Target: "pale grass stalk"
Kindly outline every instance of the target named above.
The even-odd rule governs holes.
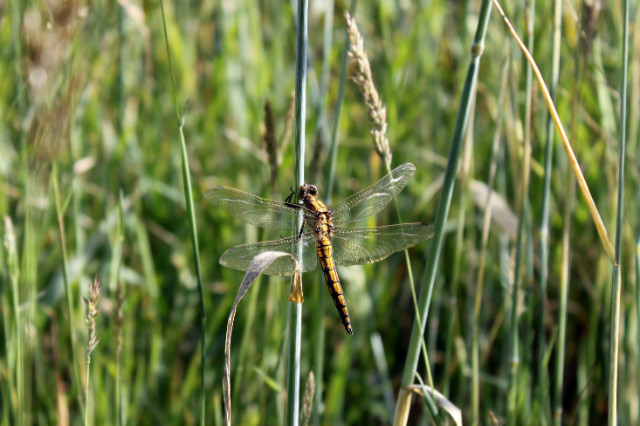
[[[493,204],[491,200],[497,167],[500,142],[501,138],[501,128],[503,115],[499,113],[496,119],[494,136],[492,144],[492,154],[487,185],[488,191],[486,200],[482,231],[480,250],[480,256],[476,278],[475,299],[473,315],[472,348],[472,388],[471,392],[472,402],[472,424],[476,425],[480,423],[480,370],[479,349],[480,327],[480,318],[482,303],[483,288],[488,238],[491,224],[492,208]],[[498,99],[498,106],[503,105],[506,89],[508,68],[510,61],[506,59],[502,72],[502,83]]]
[[[570,143],[545,82],[535,61],[519,37],[497,0],[491,0],[502,17],[512,36],[518,45],[532,68],[540,87],[541,91],[546,102],[562,141],[564,148],[574,172],[578,185],[585,200],[589,211],[591,215],[604,248],[612,263],[616,263],[613,245],[591,194],[587,183]]]
[[[551,114],[548,114],[545,126],[544,173],[540,233],[540,275],[539,284],[540,310],[538,330],[539,336],[538,353],[538,393],[540,402],[549,394],[549,377],[546,364],[543,362],[547,349],[545,330],[545,317],[547,310],[546,298],[547,294],[549,267],[549,229],[551,194],[551,178],[553,170],[553,149],[555,136]],[[562,5],[562,0],[553,0],[553,34],[552,38],[553,44],[550,83],[550,97],[555,101],[559,77]],[[548,402],[543,408],[544,419],[548,418]]]
[[[119,280],[116,292],[116,306],[114,322],[115,327],[116,345],[116,405],[117,421],[119,426],[124,426],[124,406],[122,398],[122,358],[123,334],[122,336],[124,318],[123,313],[123,306],[125,298],[125,293],[123,287],[122,280]]]
[[[101,340],[97,338],[96,327],[96,317],[100,314],[101,310],[98,307],[101,288],[97,277],[95,277],[94,282],[89,287],[89,298],[83,297],[86,306],[85,315],[85,321],[88,326],[87,355],[86,356],[86,376],[85,399],[85,414],[84,418],[85,426],[89,425],[89,411],[90,403],[89,398],[91,385],[90,378],[90,371],[91,357],[92,353]]]
[[[572,220],[572,215],[576,188],[575,181],[568,175],[567,180],[572,179],[566,184],[569,188],[564,208],[563,221],[561,272],[559,286],[560,300],[558,328],[558,343],[556,353],[556,373],[555,405],[553,414],[554,418],[554,424],[558,426],[562,424],[562,417],[563,411],[562,400],[566,339],[567,312],[568,292],[570,284],[571,252],[571,244],[570,240]]]
[[[307,55],[308,33],[308,0],[298,0],[297,7],[296,68],[295,91],[294,154],[294,170],[295,188],[305,183],[305,137],[306,103]],[[290,300],[290,313],[288,349],[287,394],[287,425],[292,426],[298,426],[299,422],[300,392],[300,364],[302,332],[301,328],[302,306],[301,301]],[[302,211],[300,210],[296,221],[292,225],[293,229],[300,229],[303,223]],[[296,249],[296,259],[302,259],[302,244],[297,244]],[[299,286],[302,286],[301,277]]]
[[[615,258],[612,276],[611,291],[610,353],[609,357],[611,365],[609,371],[608,426],[617,426],[618,398],[618,373],[620,341],[620,325],[622,286],[622,228],[624,224],[624,188],[625,170],[626,142],[627,92],[629,37],[629,0],[622,0],[622,18],[623,22],[622,35],[622,42],[620,92],[619,156],[618,171],[616,225]]]

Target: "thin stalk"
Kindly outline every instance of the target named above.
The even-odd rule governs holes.
[[[420,355],[420,344],[422,337],[435,282],[436,272],[444,235],[444,225],[449,213],[459,158],[474,93],[478,76],[478,71],[491,10],[491,0],[483,0],[476,32],[471,50],[471,60],[468,67],[452,140],[442,190],[438,204],[435,221],[435,233],[427,261],[425,276],[420,292],[419,308],[418,317],[422,319],[422,324],[418,325],[414,322],[401,384],[401,394],[398,398],[394,420],[395,425],[406,425],[409,415],[408,407],[411,400],[411,393],[407,387],[413,384]]]
[[[347,30],[345,37],[344,47],[341,59],[340,74],[338,84],[338,94],[335,107],[334,119],[331,142],[329,152],[327,194],[327,199],[331,200],[335,181],[337,158],[337,152],[339,144],[338,133],[346,83],[346,78],[348,62],[348,53],[350,49],[350,43],[349,34]],[[355,16],[357,3],[356,0],[351,0],[349,9],[349,13],[352,17]],[[315,376],[321,381],[320,376]]]
[[[122,325],[123,321],[122,310],[122,306],[124,299],[122,285],[120,278],[120,267],[118,267],[117,281],[118,280],[116,294],[116,316],[115,320],[116,330],[116,380],[115,393],[116,417],[118,426],[124,426],[124,402],[122,398],[122,365],[121,361],[122,345]],[[119,249],[119,255],[121,256],[122,250],[122,246],[124,242],[124,204],[123,193],[121,189],[119,196],[119,206],[117,226],[117,234]],[[118,263],[121,264],[121,258]]]
[[[28,374],[29,367],[29,351],[26,345],[25,326],[28,320],[22,320],[27,315],[20,307],[22,298],[21,291],[28,282],[28,277],[20,275],[19,258],[16,245],[15,256],[15,269],[11,275],[16,342],[14,358],[16,368],[14,373],[15,381],[16,403],[13,420],[18,424],[31,424],[30,407],[28,403],[27,391],[30,378]],[[11,27],[11,44],[16,86],[16,102],[19,115],[25,121],[27,114],[26,85],[23,80],[22,38],[21,33],[23,21],[23,1],[11,0],[8,3],[8,14]],[[18,129],[18,140],[20,148],[20,176],[23,189],[23,200],[30,200],[30,176],[27,155],[26,128],[21,120]],[[21,254],[23,264],[26,264],[29,253],[28,246],[32,236],[31,222],[32,207],[28,201],[25,205],[24,230],[24,247]]]
[[[193,196],[188,157],[184,133],[184,115],[179,127],[180,134],[182,165],[182,171],[183,183],[191,236],[192,248],[194,255],[194,264],[197,278],[199,298],[201,327],[200,332],[200,355],[201,359],[200,378],[201,385],[200,392],[200,422],[201,426],[206,425],[205,410],[205,370],[206,348],[206,325],[207,319],[204,300],[204,294],[201,276],[200,260],[198,247],[197,226],[195,215],[195,210],[193,200]]]
[[[491,195],[493,190],[499,155],[499,149],[501,137],[501,130],[503,114],[498,114],[495,126],[495,131],[492,146],[492,153],[488,179],[487,182],[488,191],[483,221],[480,251],[476,281],[475,298],[473,315],[472,348],[471,356],[472,366],[472,424],[476,425],[480,423],[480,359],[479,352],[480,318],[482,303],[484,276],[488,240],[491,222],[491,214],[492,210]],[[502,72],[502,83],[498,99],[498,106],[504,105],[504,97],[507,89],[506,84],[508,80],[507,75],[510,61],[506,59]]]
[[[340,70],[338,82],[338,91],[334,111],[333,125],[329,150],[327,169],[327,175],[326,198],[330,201],[333,196],[337,163],[337,154],[339,143],[338,135],[339,131],[341,113],[344,97],[347,77],[348,55],[350,47],[349,34],[345,31],[345,40],[340,65]],[[315,350],[314,368],[316,380],[316,389],[314,395],[314,399],[312,419],[312,424],[320,424],[320,408],[323,404],[324,364],[324,355],[326,327],[323,320],[327,298],[327,291],[320,286],[316,286],[318,291],[316,313],[314,322],[316,327],[315,336],[316,347]],[[351,0],[349,9],[352,17],[355,13],[357,3],[356,0]]]
[[[10,393],[17,395],[17,406],[12,413],[13,417],[9,414],[9,409],[5,412],[8,419],[13,419],[18,425],[23,420],[22,399],[23,385],[22,380],[23,356],[22,358],[23,351],[21,325],[21,316],[19,291],[20,285],[20,277],[19,258],[16,239],[13,224],[9,217],[5,217],[4,238],[6,249],[6,272],[10,281],[11,289],[11,309],[3,309],[3,318],[5,321],[3,325],[3,330],[5,333],[5,348],[15,348],[15,353],[11,357],[7,352],[7,367],[9,368],[10,376],[8,382],[8,388]],[[11,332],[9,332],[9,318],[7,314],[8,310],[12,310],[14,323]],[[2,307],[9,307],[8,303]]]
[[[436,276],[436,272],[443,240],[445,224],[449,211],[462,144],[476,85],[480,59],[483,49],[485,36],[492,6],[491,0],[484,0],[481,7],[478,24],[471,51],[471,58],[466,77],[459,108],[442,189],[438,204],[435,221],[435,232],[427,262],[424,280],[421,287],[418,316],[422,322],[419,327],[416,321],[413,325],[409,347],[401,384],[401,394],[398,399],[394,419],[394,425],[406,425],[408,418],[408,408],[411,398],[411,393],[407,387],[413,384],[420,353],[420,343],[423,339],[425,321],[427,316]]]
[[[307,62],[308,0],[299,0],[297,11],[296,69],[295,98],[294,166],[295,188],[304,183],[305,151],[306,88]],[[290,307],[289,341],[288,356],[287,392],[287,424],[291,426],[298,426],[300,408],[300,368],[302,304],[291,300]],[[300,229],[303,218],[300,210],[295,229]],[[298,245],[297,250],[297,258],[301,258],[302,245]]]
[[[89,406],[90,382],[91,384],[90,379],[91,379],[90,374],[90,359],[87,360],[86,369],[86,379],[85,394],[85,398],[86,404],[85,402],[84,420],[84,424],[85,426],[89,426],[89,420],[88,422],[89,414]]]
[[[181,119],[179,114],[172,65],[172,59],[168,39],[166,24],[166,20],[163,0],[161,0],[161,5],[163,28],[169,68],[173,99],[180,136],[181,162],[181,167],[183,182],[183,188],[188,215],[195,269],[198,286],[200,309],[201,324],[200,335],[200,355],[201,359],[200,366],[201,379],[200,388],[200,426],[206,425],[205,410],[205,365],[206,343],[206,316],[203,287],[202,283],[197,233],[197,226],[194,207],[192,186],[190,176],[189,161],[184,132],[184,126],[188,101],[186,105]]]
[[[89,426],[90,402],[91,378],[90,374],[91,370],[91,355],[99,343],[100,339],[97,338],[96,325],[96,318],[102,310],[98,309],[100,292],[101,292],[99,281],[96,276],[92,285],[89,286],[89,294],[87,298],[83,297],[86,307],[85,313],[86,311],[85,321],[88,326],[86,365],[85,407],[84,422],[85,426]]]
[[[570,265],[569,258],[571,249],[570,245],[571,213],[574,208],[576,186],[574,181],[570,183],[571,177],[568,173],[564,187],[568,188],[564,210],[563,222],[561,272],[559,286],[560,301],[558,312],[558,330],[557,349],[555,353],[555,381],[553,391],[553,421],[556,426],[561,426],[564,410],[562,403],[562,397],[564,385],[564,375],[566,344],[567,308],[570,281]],[[571,115],[570,130],[571,140],[575,140],[577,136],[579,106],[581,102],[580,89],[581,83],[583,50],[581,37],[576,47],[574,57],[574,88],[571,101]],[[557,4],[555,8],[562,8]]]
[[[525,145],[525,150],[523,153],[523,159],[521,181],[521,210],[519,216],[519,221],[516,245],[514,274],[514,280],[511,292],[510,339],[511,346],[510,359],[510,369],[509,384],[507,402],[507,424],[515,424],[518,398],[518,388],[517,383],[519,363],[520,363],[519,346],[520,341],[518,332],[519,324],[518,300],[520,288],[521,275],[520,271],[521,261],[525,235],[525,218],[528,207],[529,168],[530,162],[530,146]]]
[[[54,160],[52,168],[52,180],[54,191],[54,195],[59,234],[61,254],[62,254],[62,268],[63,280],[66,298],[66,303],[71,350],[71,362],[73,366],[74,377],[74,387],[76,390],[80,407],[84,409],[85,402],[81,397],[80,386],[81,388],[81,379],[79,366],[77,361],[78,359],[76,352],[77,348],[76,336],[73,329],[74,319],[72,298],[68,274],[68,259],[66,249],[66,236],[64,224],[64,213],[65,207],[61,199],[59,190],[57,164]]]
[[[507,408],[507,424],[515,424],[516,420],[518,395],[518,370],[520,362],[519,347],[520,342],[519,329],[519,315],[518,302],[522,277],[521,270],[522,255],[524,250],[525,226],[528,207],[528,200],[530,172],[531,140],[532,79],[532,67],[526,67],[525,76],[525,115],[524,150],[522,154],[522,165],[519,222],[516,246],[514,276],[510,321],[510,334],[511,350],[510,371]],[[529,52],[533,52],[533,20],[529,19],[526,31]],[[533,1],[529,3],[531,11],[535,5]]]
[[[622,229],[624,217],[624,189],[626,142],[627,87],[629,20],[629,0],[623,0],[623,10],[622,53],[621,64],[622,72],[620,94],[619,167],[616,224],[615,261],[612,275],[611,300],[612,305],[611,310],[610,358],[611,362],[609,374],[609,384],[608,425],[613,426],[617,424],[617,393],[618,371],[618,356],[619,352],[621,295],[622,291],[621,280],[622,269],[621,260]]]
[[[635,272],[636,286],[635,290],[636,294],[636,326],[639,331],[640,329],[640,224],[638,224],[637,235],[636,233],[635,256]],[[636,406],[640,406],[640,357],[636,356],[636,366],[637,372],[636,393],[635,397],[636,401]],[[638,200],[640,200],[636,195]]]
[[[545,397],[545,390],[549,390],[549,383],[547,370],[544,360],[546,351],[545,316],[547,311],[546,300],[548,282],[549,260],[549,231],[551,188],[551,177],[553,169],[553,148],[555,136],[551,114],[548,114],[545,129],[544,166],[544,172],[540,234],[540,268],[539,291],[540,305],[539,303],[538,346],[537,356],[538,360],[538,387],[539,401],[542,405]],[[559,79],[562,0],[555,0],[553,12],[552,57],[550,84],[550,98],[555,102],[556,93]],[[546,408],[544,412],[546,418]]]
[[[567,315],[568,292],[570,284],[570,262],[571,246],[570,241],[573,205],[575,200],[575,195],[576,185],[567,169],[566,183],[565,187],[569,188],[564,209],[563,223],[561,273],[559,287],[560,301],[558,314],[559,318],[558,323],[558,333],[555,368],[554,409],[554,424],[558,426],[562,425],[562,418],[563,410],[562,401],[566,340]]]

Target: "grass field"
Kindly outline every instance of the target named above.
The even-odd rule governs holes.
[[[363,64],[346,57],[347,23],[344,14],[355,2],[313,1],[309,4],[306,83],[296,94],[297,2],[96,0],[0,0],[0,265],[0,425],[222,425],[226,326],[243,273],[220,266],[217,259],[231,246],[286,236],[245,224],[205,201],[206,190],[223,184],[272,200],[284,200],[302,173],[331,207],[402,163],[413,162],[418,172],[396,199],[401,221],[433,223],[437,236],[375,264],[339,268],[354,333],[347,335],[332,304],[320,269],[304,274],[300,337],[289,326],[296,304],[288,301],[291,278],[261,275],[238,305],[230,354],[230,392],[234,425],[290,424],[298,402],[312,425],[455,424],[443,408],[446,401],[460,409],[464,424],[572,425],[637,424],[640,420],[640,254],[638,137],[640,86],[640,9],[637,2],[570,1],[505,2],[502,7],[533,56],[553,98],[568,141],[563,144],[531,67],[495,7],[486,1],[360,2],[354,14],[374,81],[355,82]],[[365,222],[366,227],[398,223],[396,208],[390,207]],[[300,394],[294,392],[287,374],[295,367],[300,371]],[[575,172],[580,169],[594,205],[591,209]],[[293,342],[300,346],[300,362],[287,363]],[[374,142],[389,142],[387,159]],[[304,392],[313,372],[313,395]],[[299,103],[304,92],[306,112],[293,106]],[[381,104],[372,99],[373,83]],[[566,152],[571,144],[577,163]]]

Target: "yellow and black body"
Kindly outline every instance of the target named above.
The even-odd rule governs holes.
[[[350,334],[353,334],[348,311],[339,277],[337,272],[333,255],[333,249],[331,239],[334,229],[331,217],[332,213],[324,203],[317,198],[318,190],[314,185],[300,185],[298,197],[304,206],[316,215],[316,220],[314,224],[309,224],[316,237],[316,248],[317,254],[328,288],[346,331]]]

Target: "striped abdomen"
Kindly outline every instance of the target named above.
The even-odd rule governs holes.
[[[350,319],[339,278],[335,266],[333,255],[333,250],[330,238],[325,236],[317,239],[317,254],[327,285],[346,331],[350,334],[353,334]]]

